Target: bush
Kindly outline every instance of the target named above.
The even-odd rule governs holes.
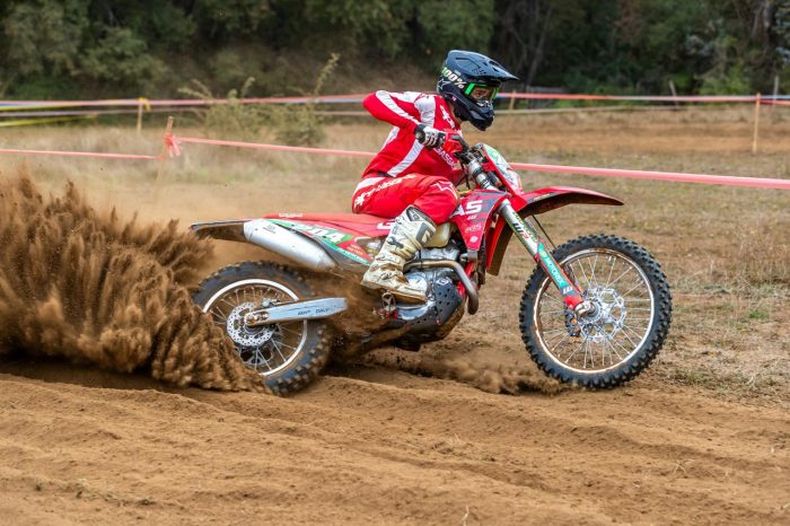
[[[316,145],[324,139],[323,120],[316,110],[315,101],[295,106],[282,106],[273,108],[272,116],[276,137],[279,141],[292,145]],[[313,89],[307,96],[315,97],[319,96],[323,87],[335,69],[339,60],[339,54],[333,53],[320,71]]]
[[[242,103],[241,99],[246,98],[248,92],[255,81],[254,77],[249,77],[239,90],[231,89],[223,100],[215,97],[207,86],[196,79],[192,79],[192,86],[182,87],[178,91],[187,96],[201,99],[208,104],[204,109],[196,110],[196,115],[210,135],[216,132],[225,135],[230,135],[249,139],[254,138],[265,124],[271,120],[266,106],[247,104]]]
[[[316,145],[324,139],[323,120],[316,110],[316,103],[312,101],[297,105],[273,105],[247,104],[243,102],[255,81],[254,77],[248,77],[240,89],[230,90],[224,99],[218,99],[204,83],[193,79],[191,86],[179,88],[179,92],[185,95],[203,100],[210,104],[204,109],[196,110],[196,114],[209,134],[218,133],[250,139],[257,137],[264,125],[272,128],[278,141],[291,145]],[[312,91],[304,96],[317,97],[336,67],[339,60],[339,54],[332,54],[320,71]]]

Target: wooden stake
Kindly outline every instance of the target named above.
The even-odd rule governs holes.
[[[759,123],[761,100],[761,94],[757,93],[755,98],[754,121],[753,143],[752,146],[752,153],[756,154],[758,150],[758,139]]]
[[[162,174],[164,170],[164,166],[165,162],[168,158],[168,141],[172,133],[173,126],[174,120],[173,116],[169,116],[167,121],[166,128],[163,138],[162,146],[159,157],[159,164],[157,172],[156,180],[157,182],[162,178]]]
[[[515,97],[511,97],[509,103],[508,110],[513,110],[515,106],[516,100],[516,98]],[[515,88],[510,92],[514,94],[516,93],[516,89]]]
[[[138,97],[138,106],[137,119],[136,130],[138,135],[141,135],[142,127],[142,122],[143,114],[144,110],[151,111],[150,103],[148,99],[144,97]]]
[[[776,102],[778,100],[779,88],[779,76],[778,74],[774,76],[773,89],[773,102]],[[769,111],[769,115],[773,116],[774,108],[777,104],[771,104]]]
[[[670,91],[672,96],[676,98],[677,96],[676,88],[672,79],[669,79],[668,82]],[[679,105],[676,99],[673,104],[677,107]]]

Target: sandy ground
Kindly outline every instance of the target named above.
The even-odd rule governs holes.
[[[631,205],[618,210],[584,207],[546,216],[545,223],[557,242],[587,232],[612,231],[643,242],[663,263],[673,287],[675,315],[670,338],[657,364],[630,385],[610,392],[563,391],[552,395],[526,390],[519,396],[491,394],[461,383],[408,374],[420,357],[388,350],[373,356],[365,365],[336,367],[312,388],[291,398],[173,388],[138,375],[123,375],[57,362],[18,359],[0,363],[0,515],[15,524],[152,523],[418,524],[631,523],[786,524],[790,518],[790,412],[788,317],[788,197],[779,192],[570,177],[558,181],[530,173],[528,185],[575,184],[618,195]],[[86,162],[27,161],[26,166],[40,184],[57,189],[66,177],[75,180],[101,207],[116,204],[123,215],[138,210],[148,219],[205,219],[253,215],[274,210],[344,210],[363,162],[278,156],[190,148],[184,157],[166,166],[157,181],[156,168]],[[683,113],[502,119],[486,138],[515,160],[690,171],[766,177],[790,177],[790,116],[776,115],[764,125],[764,151],[752,157],[749,113]],[[460,357],[479,364],[530,367],[515,322],[517,302],[531,267],[527,257],[513,249],[500,276],[485,285],[480,313],[463,321],[446,341],[423,348],[422,355],[435,358]],[[128,130],[56,130],[3,133],[0,144],[136,151],[155,148],[156,131],[127,143]],[[386,131],[382,126],[335,125],[328,145],[373,150]],[[257,254],[222,246],[208,268]],[[2,177],[13,176],[18,162],[0,158]]]

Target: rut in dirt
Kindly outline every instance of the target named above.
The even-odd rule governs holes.
[[[258,375],[242,365],[227,337],[196,308],[185,285],[194,281],[202,264],[210,259],[211,245],[180,229],[177,223],[139,225],[136,218],[123,223],[113,211],[104,214],[89,206],[74,185],[69,182],[62,195],[44,197],[27,175],[0,182],[0,356],[15,353],[37,356],[64,358],[77,363],[88,363],[119,372],[148,371],[153,378],[182,386],[190,385],[221,390],[262,390]]]
[[[545,375],[535,367],[522,367],[479,363],[452,354],[442,357],[414,355],[404,355],[398,352],[369,353],[362,361],[363,364],[387,367],[422,376],[450,380],[470,385],[482,391],[495,394],[517,395],[530,392],[537,392],[545,394],[555,394],[575,388]]]

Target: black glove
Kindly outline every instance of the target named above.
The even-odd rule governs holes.
[[[446,134],[432,127],[420,123],[415,129],[414,133],[418,142],[429,148],[434,148],[441,147],[444,143],[446,139]]]

